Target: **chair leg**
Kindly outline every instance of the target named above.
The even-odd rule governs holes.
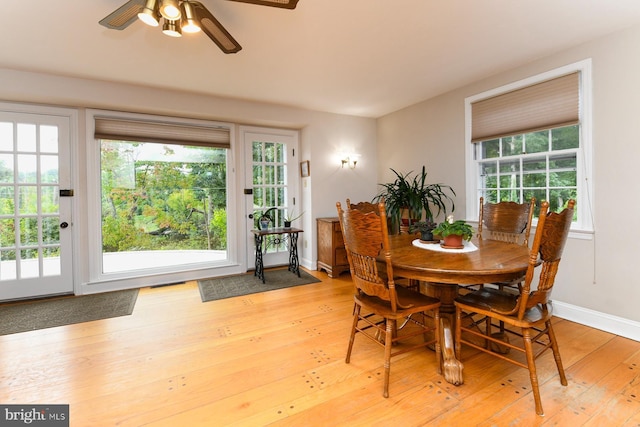
[[[461,338],[462,316],[462,310],[456,306],[456,319],[455,338],[454,345],[455,351],[455,355],[457,360],[461,360]]]
[[[442,366],[442,360],[441,349],[440,336],[441,332],[440,330],[441,326],[440,321],[439,309],[435,309],[434,312],[435,332],[434,330],[436,340],[435,345],[435,351],[437,367],[437,373],[441,375],[443,371]]]
[[[345,363],[350,363],[350,358],[352,351],[353,346],[358,322],[361,308],[358,304],[354,304],[354,310],[353,308],[354,315],[353,324],[352,326],[348,348],[345,360]]]
[[[550,320],[546,321],[546,326],[551,344],[554,357],[560,378],[560,383],[564,386],[568,385],[561,358],[555,334]]]
[[[523,328],[522,332],[528,367],[530,375],[530,379],[535,403],[535,407],[537,415],[544,415],[541,401],[536,367],[531,336],[531,330],[528,328]]]
[[[391,353],[392,351],[393,337],[395,322],[390,321],[386,319],[386,328],[384,352],[384,382],[383,397],[388,398],[389,396],[389,387],[390,365]]]

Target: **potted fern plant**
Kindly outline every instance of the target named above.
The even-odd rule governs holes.
[[[407,232],[412,223],[420,221],[423,217],[430,222],[442,212],[446,215],[448,210],[446,205],[451,204],[451,213],[455,208],[454,202],[449,193],[455,197],[455,192],[449,185],[432,183],[427,183],[427,173],[424,165],[421,172],[412,176],[412,172],[406,173],[399,172],[392,168],[391,171],[395,174],[395,178],[392,182],[380,184],[381,190],[373,199],[374,204],[384,198],[385,202],[387,215],[390,220],[392,231],[396,232],[401,231]]]

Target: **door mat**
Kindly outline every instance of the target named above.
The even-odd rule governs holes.
[[[210,301],[279,289],[320,282],[320,280],[300,269],[300,277],[286,269],[279,269],[277,270],[265,270],[265,284],[257,277],[252,273],[217,278],[203,279],[198,281],[202,302]]]
[[[131,314],[135,305],[138,294],[138,289],[118,291],[79,296],[56,297],[29,301],[0,304],[0,335],[6,335],[15,333],[35,330],[122,316]]]

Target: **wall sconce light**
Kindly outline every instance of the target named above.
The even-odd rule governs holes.
[[[351,169],[355,169],[357,164],[357,155],[349,155],[351,156],[344,157],[342,158],[341,163],[341,167],[344,168],[346,164],[346,166]]]

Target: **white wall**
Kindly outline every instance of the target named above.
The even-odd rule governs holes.
[[[300,220],[302,229],[300,255],[302,265],[315,269],[316,253],[316,230],[315,217],[336,216],[335,202],[350,197],[355,200],[370,199],[376,191],[376,125],[374,119],[323,113],[262,103],[258,103],[145,87],[66,77],[0,68],[0,100],[77,108],[81,112],[78,135],[78,151],[75,155],[74,173],[78,179],[74,202],[86,207],[86,144],[84,118],[84,108],[95,108],[222,121],[243,124],[301,130],[301,152],[298,160],[310,160],[311,176],[302,181],[302,204],[305,214]],[[336,150],[354,150],[362,156],[356,170],[341,169]],[[87,281],[86,261],[83,256],[84,248],[79,248],[76,263],[79,273],[76,280],[82,283]],[[86,218],[75,218],[73,231],[83,236],[93,231],[87,229]],[[236,167],[242,172],[244,162],[235,156]],[[238,238],[242,242],[250,241],[240,230]],[[247,251],[241,246],[238,255],[243,258]],[[238,192],[242,193],[242,186],[238,184]],[[241,213],[242,203],[238,203],[238,208]],[[119,286],[113,283],[110,288]],[[239,194],[238,200],[245,196]]]
[[[389,177],[388,167],[412,170],[426,164],[432,180],[452,185],[457,193],[456,214],[465,216],[464,121],[464,98],[565,65],[589,58],[593,60],[593,91],[594,201],[595,234],[585,239],[569,238],[553,293],[557,313],[578,320],[583,315],[592,322],[627,324],[629,320],[635,331],[627,335],[639,340],[638,329],[640,314],[637,305],[640,298],[640,277],[635,268],[640,252],[640,229],[637,218],[640,207],[640,193],[636,185],[640,152],[640,108],[636,102],[640,97],[640,54],[640,27],[635,27],[475,83],[382,117],[378,121],[378,173],[382,181]]]

